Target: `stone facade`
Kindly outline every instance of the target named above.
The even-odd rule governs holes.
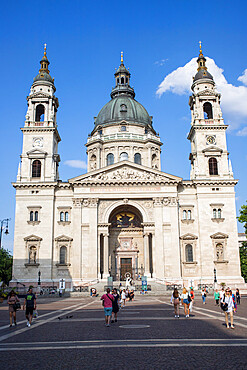
[[[152,118],[136,100],[134,91],[129,84],[130,74],[121,60],[121,64],[115,75],[116,85],[111,94],[112,100],[104,106],[96,119],[94,128],[87,141],[88,173],[63,182],[59,178],[58,168],[60,159],[58,152],[59,135],[57,130],[56,113],[59,105],[55,93],[54,81],[50,77],[48,69],[49,63],[45,53],[40,65],[41,69],[32,86],[28,101],[28,110],[23,131],[23,147],[17,180],[13,185],[16,190],[16,207],[13,278],[12,283],[18,282],[36,284],[40,270],[42,285],[58,285],[60,279],[66,280],[66,289],[104,279],[111,275],[116,280],[124,280],[129,273],[136,280],[143,274],[151,280],[163,281],[168,284],[213,284],[215,270],[218,282],[226,282],[232,286],[243,282],[240,272],[234,186],[238,183],[234,179],[228,156],[225,132],[227,127],[224,123],[220,107],[220,94],[216,91],[213,78],[207,71],[201,51],[198,60],[198,71],[192,86],[192,95],[189,102],[192,114],[191,128],[188,138],[191,142],[191,176],[189,181],[161,171],[160,155],[162,142],[152,126]]]

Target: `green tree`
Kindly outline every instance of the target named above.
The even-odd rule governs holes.
[[[0,251],[0,281],[2,281],[5,283],[3,284],[8,284],[12,277],[12,271],[13,259],[12,255],[8,251],[3,248],[1,248]]]
[[[243,242],[241,247],[240,248],[240,257],[241,269],[241,273],[246,282],[247,282],[247,242]],[[240,216],[238,217],[238,221],[242,223],[245,229],[245,233],[247,237],[247,205],[242,205],[240,211]]]
[[[247,242],[243,242],[241,247],[240,248],[240,255],[241,273],[242,277],[246,280],[244,281],[247,282]]]

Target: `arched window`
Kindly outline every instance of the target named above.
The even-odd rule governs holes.
[[[119,78],[117,78],[117,84],[119,84]]]
[[[218,167],[216,158],[212,157],[210,157],[208,162],[209,164],[209,174],[212,175],[218,175]]]
[[[134,156],[134,162],[141,165],[141,154],[140,153],[136,153]]]
[[[157,169],[158,167],[158,162],[156,154],[153,154],[152,157],[152,168]]]
[[[120,155],[120,161],[128,160],[128,154],[126,152],[122,152]]]
[[[121,84],[124,84],[124,77],[121,77]]]
[[[38,211],[35,211],[35,221],[38,221]]]
[[[69,220],[69,213],[67,212],[65,212],[65,221],[68,222]]]
[[[121,126],[121,131],[123,131],[121,132],[126,131],[126,126]]]
[[[217,210],[215,209],[213,209],[213,217],[214,219],[217,218]]]
[[[188,216],[188,220],[191,220],[191,210],[188,210],[188,214],[187,212]]]
[[[31,246],[29,249],[29,257],[28,255],[29,260],[29,264],[36,264],[37,250],[38,249],[34,246]]]
[[[187,211],[185,210],[183,210],[183,220],[186,220],[187,218]]]
[[[91,170],[95,170],[97,166],[97,163],[96,156],[97,155],[93,154],[90,159],[90,166]]]
[[[218,218],[221,218],[221,209],[218,209]]]
[[[42,122],[44,121],[44,117],[45,109],[43,105],[42,104],[38,104],[40,105],[37,105],[36,110],[36,114],[35,121],[38,122]]]
[[[64,222],[64,212],[60,212],[60,221],[63,222]]]
[[[186,262],[193,262],[193,250],[192,245],[188,244],[187,244],[185,248],[186,258]]]
[[[34,213],[32,210],[30,213],[30,221],[34,221]]]
[[[41,176],[41,162],[38,160],[34,160],[32,164],[32,177],[36,178],[40,178]]]
[[[203,107],[204,115],[204,119],[212,119],[213,117],[212,107],[211,103],[207,102],[205,103],[204,103]]]
[[[60,264],[66,264],[67,262],[67,248],[66,246],[62,246],[60,249]]]
[[[114,164],[114,154],[110,153],[107,155],[107,165],[111,165]]]

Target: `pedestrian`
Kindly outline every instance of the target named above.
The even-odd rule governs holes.
[[[126,299],[126,293],[125,289],[123,289],[121,297],[123,305],[123,307],[125,307]]]
[[[215,305],[219,306],[220,292],[219,293],[217,288],[214,293]]]
[[[178,288],[174,288],[173,295],[172,293],[171,300],[171,304],[175,305],[174,306],[174,308],[175,318],[179,318],[179,302],[180,304],[179,297],[179,293],[177,289]]]
[[[62,289],[59,289],[59,297],[62,297],[63,291]]]
[[[106,293],[107,294],[102,295],[101,299],[102,301],[102,305],[104,306],[105,320],[105,324],[108,328],[110,325],[110,321],[112,314],[112,309],[114,298],[112,294],[110,294],[110,288],[107,288]]]
[[[113,290],[113,294],[114,300],[112,304],[112,316],[111,323],[117,322],[117,315],[119,311],[119,299],[120,297],[118,293],[117,294],[117,290],[115,287]]]
[[[30,286],[24,300],[23,310],[27,309],[26,310],[25,313],[27,321],[27,326],[30,327],[31,325],[33,315],[33,311],[36,310],[36,297],[34,293],[33,295],[32,287]]]
[[[9,327],[12,327],[13,321],[12,319],[14,318],[14,323],[15,327],[17,325],[16,316],[17,307],[17,303],[20,302],[14,290],[11,290],[11,291],[8,297],[7,302],[9,309],[9,317],[10,323]],[[19,304],[20,306],[20,303]]]
[[[237,287],[236,292],[236,299],[237,305],[240,305],[240,301],[241,297],[239,289]]]
[[[190,313],[191,313],[193,308],[194,302],[194,300],[195,296],[193,287],[190,288],[190,293],[191,301],[189,307]]]
[[[222,300],[223,296],[225,293],[225,291],[223,287],[222,288],[220,292],[220,302]]]
[[[202,288],[201,294],[202,296],[202,300],[203,304],[206,304],[206,297],[207,295],[206,288]]]
[[[234,329],[233,320],[233,313],[234,305],[231,292],[229,288],[227,288],[221,300],[221,306],[222,310],[225,312],[225,320],[227,329],[229,329],[230,328],[229,325],[228,315],[230,315],[231,329]]]
[[[181,295],[181,299],[182,303],[184,306],[184,312],[186,317],[189,317],[189,313],[190,313],[189,309],[189,305],[191,301],[191,298],[189,293],[185,287],[184,286],[183,291]]]

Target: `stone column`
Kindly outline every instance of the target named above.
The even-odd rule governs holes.
[[[101,242],[100,244],[101,240],[101,234],[102,233],[98,232],[98,236],[97,243],[98,241],[97,250],[97,275],[99,280],[101,278],[100,269],[100,252]]]
[[[144,235],[144,275],[148,277],[151,277],[150,271],[149,256],[149,240],[148,236],[149,234],[145,232]]]
[[[109,238],[109,234],[104,234],[104,267],[103,278],[107,278],[109,275]]]

